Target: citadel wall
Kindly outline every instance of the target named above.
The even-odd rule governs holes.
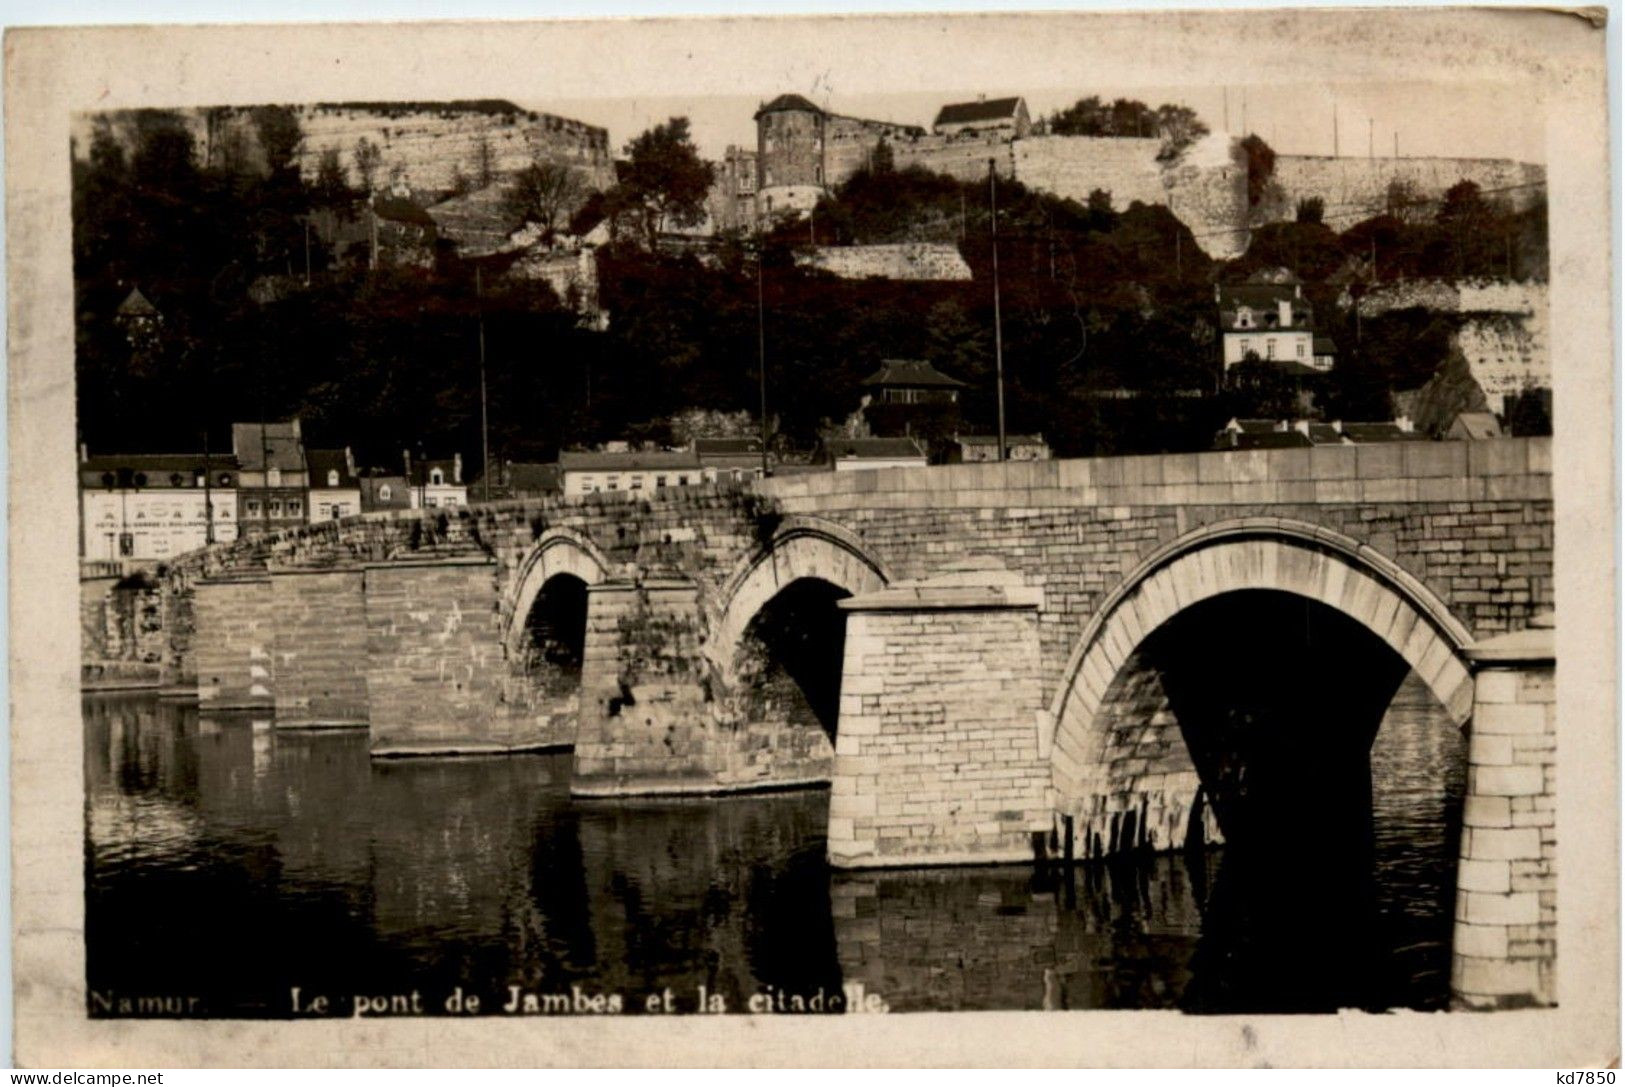
[[[362,139],[378,148],[380,159],[373,184],[398,183],[417,190],[450,191],[459,181],[476,182],[484,158],[493,175],[511,174],[539,160],[577,167],[595,189],[613,183],[614,174],[607,130],[571,119],[522,109],[510,103],[473,105],[449,103],[324,103],[292,107],[303,136],[297,154],[301,175],[314,179],[324,154],[334,151],[351,185],[360,185],[361,175],[355,156]],[[252,107],[227,107],[203,111],[194,129],[204,161],[219,162],[226,155],[238,154],[263,167]]]

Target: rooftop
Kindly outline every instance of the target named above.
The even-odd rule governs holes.
[[[954,440],[963,445],[979,445],[996,446],[998,441],[997,435],[957,435]],[[1005,440],[1007,446],[1024,445],[1044,445],[1044,440],[1041,435],[1026,435],[1008,434]]]
[[[335,488],[350,489],[357,487],[356,480],[350,469],[350,459],[346,449],[309,449],[306,457],[310,475],[310,485],[312,489],[329,489],[328,473],[335,470],[339,473],[337,483],[330,485]]]
[[[1023,100],[1019,96],[944,105],[940,110],[933,125],[973,123],[979,121],[1005,120],[1014,117]]]
[[[305,456],[298,418],[282,422],[254,423],[233,423],[232,428],[232,447],[243,469],[247,471],[259,471],[267,466],[284,471],[305,471]]]
[[[824,444],[825,451],[831,459],[883,459],[924,458],[925,452],[912,438],[904,437],[887,438],[843,438],[826,440]]]
[[[778,96],[758,109],[754,117],[760,117],[763,113],[786,111],[802,111],[822,114],[824,110],[806,98],[798,94],[788,93]]]
[[[613,471],[679,469],[698,469],[700,465],[698,456],[693,450],[682,451],[624,452],[562,452],[559,456],[559,467],[562,472],[581,471]]]
[[[694,451],[701,456],[714,455],[720,456],[733,455],[760,454],[761,442],[759,438],[696,438],[693,443]]]
[[[866,386],[889,386],[942,387],[946,388],[965,387],[966,383],[948,376],[935,369],[928,361],[919,360],[882,359],[881,369],[860,383]]]
[[[119,306],[116,311],[119,316],[130,317],[149,317],[158,315],[158,311],[147,299],[138,288],[133,288],[129,294]]]

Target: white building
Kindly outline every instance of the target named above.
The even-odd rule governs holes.
[[[309,487],[309,513],[311,524],[357,515],[362,512],[361,492],[351,450],[347,447],[342,449],[308,449],[307,456]]]
[[[924,467],[928,462],[926,451],[910,437],[891,437],[887,438],[853,438],[827,439],[824,445],[824,456],[835,471],[842,471],[898,467]]]
[[[111,561],[144,561],[170,559],[214,542],[233,542],[238,536],[237,510],[239,475],[237,461],[231,455],[175,454],[122,454],[87,456],[82,449],[80,468],[81,527],[80,556],[85,559]]]
[[[1323,336],[1317,350],[1312,309],[1308,301],[1302,297],[1301,283],[1256,283],[1215,287],[1216,300],[1219,306],[1223,365],[1226,372],[1253,356],[1259,361],[1275,363],[1291,371],[1303,373],[1325,373],[1333,368],[1333,349],[1329,340]]]
[[[407,458],[409,467],[408,477],[413,481],[410,496],[410,508],[456,508],[468,505],[468,491],[463,479],[461,454],[456,452],[451,459],[429,459],[411,467],[410,457]]]
[[[602,492],[649,491],[670,487],[700,484],[707,481],[700,457],[693,449],[679,451],[637,452],[562,452],[559,457],[563,494],[570,497]]]

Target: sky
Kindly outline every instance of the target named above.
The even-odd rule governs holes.
[[[1028,85],[1018,80],[1001,86],[971,87],[944,81],[942,90],[897,94],[842,94],[825,86],[771,86],[756,95],[640,98],[573,98],[521,101],[522,105],[606,127],[617,154],[634,135],[673,116],[689,116],[694,141],[706,158],[720,159],[728,144],[755,147],[754,112],[758,105],[786,91],[802,94],[833,112],[927,126],[943,103],[1020,94],[1036,119],[1088,95],[1136,98],[1155,106],[1166,102],[1192,106],[1213,131],[1255,132],[1280,154],[1331,155],[1336,114],[1337,152],[1343,155],[1393,155],[1397,136],[1399,154],[1409,156],[1510,158],[1532,162],[1545,161],[1542,115],[1522,88],[1509,85],[1385,84],[1181,86],[1078,84],[1066,87]]]

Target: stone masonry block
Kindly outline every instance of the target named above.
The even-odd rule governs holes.
[[[1475,733],[1491,734],[1536,733],[1545,731],[1547,727],[1547,715],[1544,706],[1539,704],[1489,704],[1475,708],[1473,727]]]
[[[1514,828],[1471,828],[1463,831],[1463,856],[1476,860],[1510,860],[1541,857],[1539,832],[1535,827]]]
[[[1511,827],[1511,815],[1508,796],[1467,796],[1464,805],[1463,824],[1467,827]]]
[[[1514,925],[1537,924],[1541,918],[1538,895],[1533,892],[1520,892],[1505,894],[1482,893],[1463,890],[1458,892],[1458,905],[1457,918],[1470,924],[1493,925]]]
[[[1489,796],[1512,796],[1539,795],[1544,790],[1544,778],[1539,766],[1476,766],[1469,769],[1471,792],[1476,795]]]
[[[1456,925],[1453,936],[1453,950],[1456,955],[1487,959],[1500,959],[1507,957],[1509,942],[1507,925],[1478,925],[1463,923]]]
[[[1464,859],[1459,862],[1457,877],[1458,888],[1462,890],[1492,893],[1511,893],[1511,862],[1496,860],[1480,860]]]
[[[1519,696],[1519,673],[1506,669],[1485,669],[1479,673],[1475,680],[1475,702],[1480,705],[1497,704],[1514,704],[1522,701]]]
[[[1504,996],[1535,996],[1541,988],[1540,976],[1535,962],[1527,960],[1495,959],[1458,956],[1453,967],[1452,988],[1463,995]]]

